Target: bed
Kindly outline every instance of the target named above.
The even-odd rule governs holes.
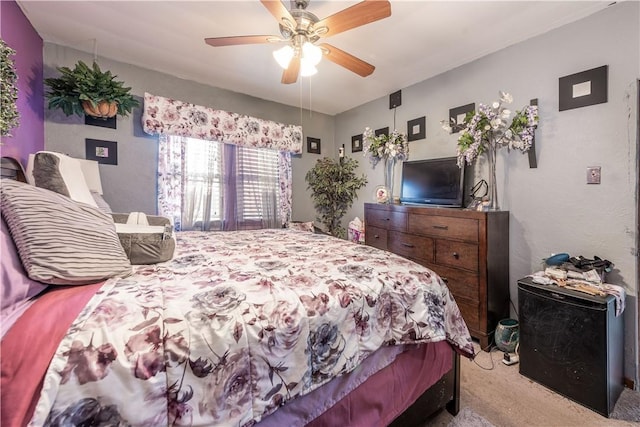
[[[174,259],[160,264],[130,267],[114,254],[112,277],[99,278],[99,273],[80,270],[65,282],[65,271],[48,272],[47,286],[28,276],[43,277],[23,245],[34,244],[33,252],[41,249],[35,229],[48,239],[64,242],[65,236],[52,238],[54,233],[95,233],[88,238],[101,256],[117,249],[112,241],[116,231],[110,230],[105,214],[47,190],[2,179],[3,294],[18,300],[3,309],[1,420],[3,426],[41,425],[238,426],[356,426],[417,425],[435,410],[446,406],[454,414],[459,409],[459,356],[473,356],[473,344],[456,304],[441,278],[424,267],[390,253],[321,234],[285,229],[230,232],[178,232]],[[90,246],[69,271],[89,258]],[[34,211],[46,217],[46,224],[30,217]],[[99,226],[82,222],[85,214],[90,221],[105,221]],[[61,256],[77,256],[66,249]]]

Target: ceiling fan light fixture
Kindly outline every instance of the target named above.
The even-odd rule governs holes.
[[[315,75],[318,71],[314,64],[310,62],[303,57],[300,61],[300,75],[304,77],[307,77]]]
[[[287,45],[273,52],[273,55],[276,61],[283,69],[287,69],[291,60],[294,55],[294,49],[289,45]]]
[[[308,41],[306,41],[302,47],[303,59],[310,63],[314,67],[321,61],[322,55],[322,51],[319,47]]]

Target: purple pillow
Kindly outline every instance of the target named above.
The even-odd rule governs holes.
[[[0,245],[1,263],[2,265],[0,279],[1,294],[0,295],[0,322],[2,325],[2,336],[19,316],[28,306],[28,300],[46,289],[47,285],[41,283],[33,280],[28,277],[17,251],[4,218],[0,219]]]

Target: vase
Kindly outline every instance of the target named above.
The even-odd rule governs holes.
[[[496,153],[497,149],[495,144],[491,143],[486,152],[487,153],[488,175],[488,188],[489,206],[490,210],[499,210],[498,198],[497,194],[496,171]]]
[[[384,184],[388,191],[388,203],[391,203],[393,201],[394,187],[394,180],[395,162],[396,162],[395,158],[387,158],[384,162]]]
[[[494,333],[494,338],[496,345],[501,351],[513,353],[517,346],[519,339],[519,324],[517,320],[513,319],[504,319],[499,322]]]

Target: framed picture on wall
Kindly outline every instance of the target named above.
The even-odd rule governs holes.
[[[307,137],[307,152],[310,153],[317,154],[321,154],[321,141],[319,138]]]
[[[465,128],[464,121],[466,115],[471,112],[475,111],[475,103],[472,103],[453,108],[449,110],[449,123],[451,127],[451,133],[453,134],[459,132]]]
[[[383,127],[385,128],[381,128],[374,131],[375,136],[379,136],[384,135],[388,136],[389,134],[389,127]]]
[[[425,130],[426,122],[426,116],[422,116],[422,117],[407,121],[407,140],[410,141],[418,140],[426,138],[426,128]]]
[[[359,134],[359,135],[352,136],[351,140],[352,146],[351,144],[352,153],[359,152],[363,151],[363,134]]]
[[[117,142],[93,139],[85,139],[85,158],[89,160],[94,160],[101,164],[117,165],[118,163]]]
[[[607,102],[608,100],[608,65],[599,67],[559,78],[559,111],[567,110]]]

